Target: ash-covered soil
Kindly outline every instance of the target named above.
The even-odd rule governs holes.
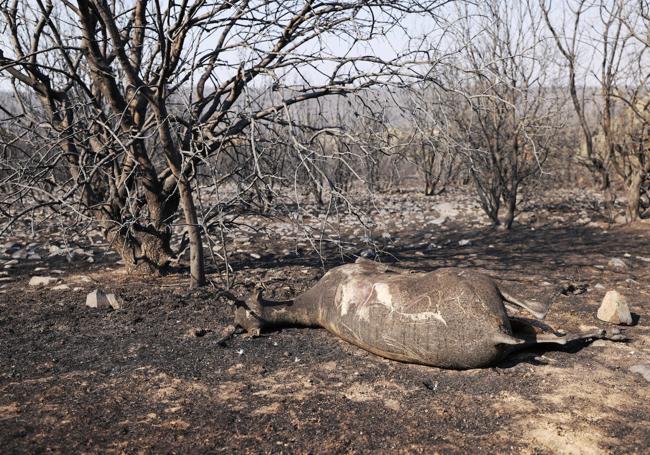
[[[650,363],[650,224],[642,222],[631,226],[608,225],[595,203],[576,204],[572,196],[540,202],[509,234],[489,230],[474,206],[458,196],[450,202],[409,195],[392,195],[375,213],[378,223],[373,233],[383,260],[423,271],[445,266],[470,267],[494,276],[521,297],[547,299],[559,292],[546,323],[569,332],[609,326],[594,317],[606,290],[617,289],[628,298],[636,324],[623,330],[630,341],[573,344],[562,349],[527,351],[491,368],[455,371],[404,364],[379,358],[317,329],[287,329],[250,339],[238,334],[224,340],[224,332],[232,321],[231,301],[221,292],[219,273],[212,273],[213,285],[190,292],[183,272],[157,278],[126,276],[100,245],[78,241],[81,250],[95,250],[91,264],[80,251],[70,262],[50,251],[57,232],[12,239],[36,254],[11,260],[17,246],[0,258],[0,439],[3,453],[515,453],[646,453],[650,444],[650,382],[629,368]],[[282,222],[277,230],[247,234],[230,259],[237,273],[233,293],[242,297],[261,283],[268,298],[287,298],[312,286],[325,271],[318,256],[292,243]],[[118,294],[125,304],[118,311],[85,307],[86,293],[98,288]],[[34,274],[59,278],[59,282],[38,288],[26,284]],[[324,267],[353,259],[353,250],[344,250]],[[349,227],[350,248],[368,234]],[[611,267],[613,257],[622,260],[626,267]],[[68,284],[68,290],[52,290],[56,284]]]

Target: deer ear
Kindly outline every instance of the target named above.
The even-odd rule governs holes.
[[[246,300],[246,305],[251,312],[260,317],[262,313],[262,304],[263,300],[262,295],[262,289],[257,287],[250,295]]]

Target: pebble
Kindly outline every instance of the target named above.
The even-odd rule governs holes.
[[[14,252],[11,256],[12,259],[26,259],[28,254],[27,253],[25,250],[21,250]]]
[[[608,262],[608,266],[610,269],[617,270],[624,270],[628,268],[628,267],[627,263],[623,260],[619,258],[613,258]]]
[[[465,239],[461,239],[463,240],[458,241],[458,245],[461,246],[466,246],[471,245],[471,240]]]
[[[55,286],[50,289],[54,290],[68,290],[71,288],[66,284],[61,284],[56,286]]]
[[[372,259],[375,257],[375,253],[373,250],[369,249],[363,249],[359,254],[359,256],[368,259]]]
[[[607,292],[597,313],[598,319],[607,322],[615,324],[632,325],[632,317],[625,297],[615,290],[612,290]]]
[[[29,282],[29,286],[45,286],[49,285],[58,281],[58,278],[46,276],[32,276]]]

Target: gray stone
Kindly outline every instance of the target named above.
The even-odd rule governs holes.
[[[461,240],[458,243],[459,246],[466,246],[471,245],[471,240],[465,239]]]
[[[46,276],[32,276],[29,282],[30,287],[31,286],[46,286],[57,282],[58,278]]]
[[[14,252],[11,256],[12,259],[26,259],[27,257],[27,251],[25,250],[21,250]]]
[[[360,256],[367,259],[372,259],[375,257],[375,253],[373,250],[369,249],[364,249],[359,253],[359,257]]]
[[[646,363],[642,364],[638,364],[633,366],[629,368],[629,371],[642,375],[645,380],[649,382],[650,382],[650,363]]]
[[[8,242],[3,245],[2,251],[5,253],[10,254],[11,254],[21,249],[22,248],[21,244],[13,242]]]
[[[612,290],[607,292],[597,313],[597,318],[608,323],[630,325],[632,324],[632,317],[626,300],[624,296],[614,290]]]

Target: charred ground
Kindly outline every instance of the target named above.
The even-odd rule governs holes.
[[[50,260],[22,261],[9,269],[0,294],[0,439],[6,453],[76,452],[340,453],[453,452],[550,453],[644,452],[650,444],[650,394],[646,379],[628,370],[630,366],[650,362],[650,284],[649,225],[611,226],[588,204],[565,205],[548,201],[508,234],[481,228],[478,212],[458,198],[459,213],[424,230],[417,218],[439,218],[431,199],[413,197],[416,202],[387,216],[383,227],[393,235],[381,245],[382,258],[412,269],[429,270],[446,266],[472,267],[495,277],[522,296],[546,299],[560,292],[546,322],[569,332],[607,326],[594,317],[605,291],[616,288],[627,297],[638,323],[625,331],[631,340],[626,343],[599,342],[549,351],[526,352],[490,369],[451,371],[386,361],[348,344],[319,329],[288,329],[251,339],[237,335],[222,341],[224,329],[232,322],[232,302],[221,293],[217,272],[211,275],[216,285],[189,292],[185,273],[156,278],[126,277],[110,257],[97,254],[95,264]],[[310,253],[282,254],[291,245],[280,238],[258,233],[231,258],[238,277],[232,293],[243,296],[262,283],[269,298],[287,298],[308,288],[324,273],[319,257]],[[90,309],[84,305],[85,294],[97,288],[117,293],[124,301],[124,308],[116,311]],[[26,286],[30,276],[56,272],[71,289],[60,291]],[[612,257],[625,260],[627,268],[615,270],[607,266]],[[260,244],[266,245],[258,261],[248,255]],[[339,257],[324,266],[329,267],[353,257]],[[47,271],[33,273],[36,266],[47,267]]]

